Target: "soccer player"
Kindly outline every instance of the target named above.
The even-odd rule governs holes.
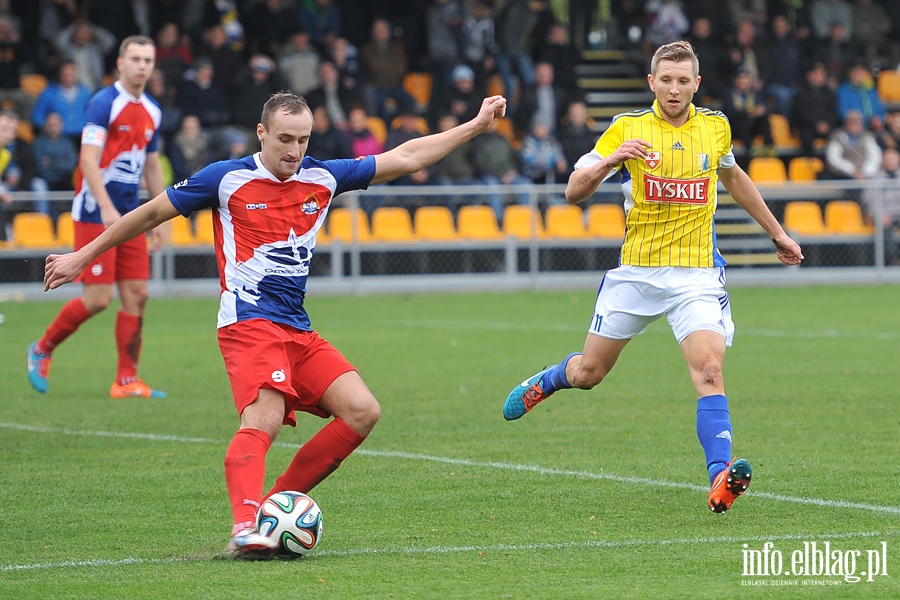
[[[158,152],[158,132],[162,114],[159,105],[143,92],[154,67],[155,47],[152,40],[145,36],[130,36],[122,41],[117,59],[118,81],[94,94],[88,104],[85,117],[72,211],[76,249],[84,247],[124,215],[140,206],[139,193],[143,176],[151,198],[163,190],[163,178]],[[149,398],[164,398],[166,393],[151,388],[137,377],[137,369],[142,339],[142,319],[148,296],[147,283],[150,267],[147,239],[141,236],[95,257],[79,276],[84,286],[82,295],[64,306],[39,340],[29,346],[27,356],[28,378],[33,388],[41,394],[47,393],[49,372],[53,351],[86,321],[108,307],[112,301],[114,283],[118,289],[121,307],[116,316],[115,333],[118,360],[116,378],[109,391],[112,398],[142,397]],[[160,232],[151,231],[149,252],[157,251],[161,242]]]
[[[226,553],[251,559],[272,554],[275,542],[257,532],[254,516],[263,498],[284,489],[306,493],[334,471],[364,440],[380,417],[380,407],[354,367],[329,343],[313,331],[304,304],[309,266],[316,244],[316,236],[336,195],[414,173],[432,164],[489,127],[505,113],[506,101],[502,96],[486,97],[475,119],[441,133],[411,140],[385,153],[357,158],[320,161],[305,155],[312,128],[313,116],[304,99],[291,93],[277,93],[266,102],[256,131],[262,150],[252,156],[213,163],[190,178],[175,185],[120,220],[95,240],[73,253],[47,257],[44,289],[53,289],[73,279],[94,257],[172,218],[206,208],[215,209],[214,231],[221,286],[217,334],[241,424],[225,454],[225,478],[235,521]],[[263,495],[266,454],[284,423],[295,427],[297,410],[332,420],[304,444],[268,493]]]
[[[578,159],[565,191],[569,203],[579,203],[589,198],[613,171],[621,171],[626,213],[626,230],[618,267],[606,273],[601,283],[583,350],[534,375],[509,392],[502,411],[507,420],[518,419],[561,388],[592,389],[611,371],[627,343],[664,314],[683,352],[697,395],[697,434],[704,451],[711,486],[707,504],[713,512],[724,513],[749,486],[752,474],[750,464],[742,458],[731,462],[732,429],[721,369],[726,348],[731,344],[734,331],[725,284],[725,262],[715,246],[714,217],[717,183],[719,179],[737,202],[769,233],[782,263],[797,266],[803,257],[799,246],[790,239],[769,210],[749,176],[735,163],[728,120],[720,112],[696,107],[691,103],[700,83],[698,60],[691,44],[681,41],[661,46],[653,55],[648,83],[656,98],[651,108],[617,115],[591,151]]]

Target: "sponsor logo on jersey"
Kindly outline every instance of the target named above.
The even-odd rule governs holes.
[[[708,200],[709,178],[691,179],[673,179],[656,177],[644,173],[644,189],[645,199],[649,202],[697,204],[705,204]]]
[[[684,146],[682,145],[680,141],[676,141],[671,147],[672,150],[685,150]]]
[[[286,381],[286,375],[284,370],[277,370],[271,373],[271,377],[274,382],[279,383]]]
[[[655,169],[660,163],[660,152],[656,151],[650,151],[645,161],[649,169]]]
[[[174,183],[173,189],[177,189],[187,184],[188,179],[185,179],[181,181],[175,184]]]
[[[121,132],[129,132],[132,128],[128,125],[119,125],[118,127],[118,131]]]
[[[247,210],[264,210],[268,208],[267,204],[263,203],[249,203],[245,205]]]
[[[91,271],[92,275],[96,277],[101,275],[103,272],[103,265],[98,263],[91,266]]]

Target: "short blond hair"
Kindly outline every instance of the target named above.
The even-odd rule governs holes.
[[[693,69],[693,74],[695,77],[699,75],[699,61],[693,46],[687,41],[682,40],[660,46],[655,52],[651,61],[651,74],[655,75],[657,71],[659,62],[665,60],[676,62],[691,61]]]
[[[290,92],[281,91],[271,95],[263,107],[260,122],[267,132],[274,113],[281,112],[288,114],[299,114],[303,112],[309,112],[312,116],[312,111],[303,97]]]

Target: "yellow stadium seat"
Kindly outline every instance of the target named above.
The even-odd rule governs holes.
[[[880,99],[886,102],[900,102],[900,71],[894,70],[884,70],[879,75],[877,83],[877,89]]]
[[[515,128],[510,118],[502,117],[494,120],[497,133],[506,138],[510,142],[514,149],[519,149],[521,144],[516,135]]]
[[[48,85],[48,80],[44,75],[38,74],[24,74],[20,76],[20,88],[30,95],[36,98]]]
[[[510,205],[505,208],[503,218],[503,230],[506,235],[520,239],[527,240],[536,237],[540,239],[546,238],[546,234],[540,213],[537,209],[527,205]]]
[[[387,139],[387,126],[381,118],[377,116],[367,116],[367,127],[376,139],[383,145]]]
[[[412,225],[412,221],[408,210],[401,207],[380,207],[374,210],[372,218],[372,236],[374,240],[385,242],[406,242],[415,240]]]
[[[432,86],[432,76],[430,73],[418,72],[409,72],[404,76],[403,83],[404,88],[413,98],[419,105],[427,106],[430,101]]]
[[[797,182],[816,181],[818,173],[824,170],[824,164],[821,158],[815,157],[800,157],[798,156],[791,159],[788,165],[788,180]]]
[[[505,93],[504,85],[502,78],[499,74],[495,73],[489,77],[487,87],[487,96],[504,95]]]
[[[793,148],[798,148],[802,145],[799,137],[795,136],[792,131],[788,119],[783,115],[776,113],[769,113],[769,122],[772,138],[775,145]]]
[[[174,246],[189,246],[197,243],[192,227],[191,220],[181,215],[171,219],[171,241]]]
[[[417,116],[416,119],[415,129],[424,136],[429,134],[430,132],[427,120],[421,116]],[[391,127],[395,129],[399,127],[400,125],[401,116],[399,115],[393,118],[391,123]]]
[[[611,204],[596,204],[590,206],[587,210],[588,233],[593,237],[620,239],[624,238],[625,228],[625,219],[624,210],[621,205]]]
[[[580,206],[573,205],[552,205],[547,209],[546,216],[546,233],[549,238],[572,239],[588,238],[589,234],[585,226],[584,218],[584,214]]]
[[[213,214],[212,208],[196,213],[194,222],[195,236],[196,243],[203,244],[208,244],[212,245],[214,241]]]
[[[802,235],[825,235],[828,233],[825,227],[821,210],[816,202],[806,201],[792,201],[785,206],[784,223],[787,230],[794,233]]]
[[[750,160],[748,171],[750,178],[756,183],[784,183],[787,179],[787,175],[785,166],[783,161],[776,157],[755,157]]]
[[[71,212],[63,212],[58,218],[56,226],[56,235],[58,243],[63,246],[74,247],[74,226]]]
[[[465,205],[458,210],[458,233],[461,238],[473,240],[491,240],[502,239],[503,235],[500,231],[495,213],[491,207],[484,205]]]
[[[34,143],[35,135],[33,127],[27,119],[20,119],[18,122],[16,134],[18,138],[30,143]]]
[[[417,238],[422,240],[437,241],[445,241],[458,239],[451,211],[446,206],[423,206],[416,210],[414,216],[414,230]]]
[[[831,201],[826,204],[825,209],[825,228],[831,233],[849,235],[870,235],[874,232],[872,226],[866,225],[860,205],[852,201]]]
[[[20,247],[35,248],[56,247],[58,243],[54,230],[51,216],[41,213],[18,213],[13,220],[13,237],[16,245]]]
[[[361,210],[343,207],[339,207],[330,210],[326,219],[327,233],[332,239],[351,244],[355,236],[358,242],[370,242],[372,237],[367,214]]]

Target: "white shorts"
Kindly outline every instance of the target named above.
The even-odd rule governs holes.
[[[639,267],[624,265],[607,272],[600,286],[589,333],[616,340],[630,339],[643,332],[650,323],[664,314],[679,344],[693,331],[708,330],[718,332],[725,338],[727,347],[732,345],[734,332],[729,299],[725,287],[725,267],[701,268],[663,267]]]

